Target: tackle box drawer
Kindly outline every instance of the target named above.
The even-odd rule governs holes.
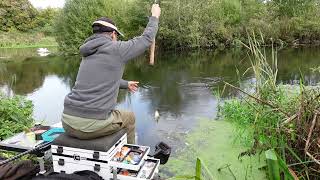
[[[149,156],[144,162],[141,167],[138,171],[129,170],[125,169],[119,169],[117,173],[117,179],[122,180],[150,180],[154,178],[154,177],[159,171],[160,160],[158,159],[150,158]]]
[[[111,167],[115,167],[119,169],[125,169],[137,171],[140,169],[144,162],[144,160],[148,158],[148,155],[150,151],[150,147],[146,146],[142,146],[130,144],[124,144],[119,151],[116,152],[111,159],[110,158],[109,164]]]
[[[77,171],[81,171],[88,170],[92,171],[96,173],[100,176],[107,180],[111,178],[112,177],[111,170],[110,166],[105,162],[98,162],[86,160],[80,160],[72,158],[54,156],[53,159],[53,168],[54,172],[62,173],[71,174]]]

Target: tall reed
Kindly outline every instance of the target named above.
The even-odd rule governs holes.
[[[245,95],[240,99],[233,99],[226,102],[221,109],[222,117],[237,124],[239,128],[239,139],[250,143],[251,147],[248,151],[243,152],[238,156],[250,155],[259,152],[274,149],[279,157],[279,162],[281,167],[291,167],[284,172],[290,172],[290,179],[294,176],[304,179],[315,179],[320,178],[320,123],[319,119],[320,111],[320,98],[319,87],[308,87],[303,84],[303,79],[301,79],[300,84],[293,86],[277,84],[277,77],[278,73],[277,64],[277,49],[272,46],[271,53],[271,58],[267,58],[268,53],[265,49],[259,42],[264,42],[261,35],[262,41],[257,41],[255,33],[248,37],[248,44],[243,44],[249,51],[251,66],[245,73],[253,72],[255,92],[249,93],[242,89],[228,83],[225,83]]]

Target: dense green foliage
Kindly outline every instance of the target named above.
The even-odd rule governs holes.
[[[21,96],[7,97],[1,94],[0,97],[0,130],[1,128],[0,135],[0,139],[3,139],[8,137],[14,134],[22,131],[32,126],[34,121],[32,117],[33,111],[33,105],[31,101],[27,100],[23,97]]]
[[[162,12],[158,37],[159,44],[164,48],[210,48],[234,46],[238,44],[238,39],[247,43],[247,31],[261,32],[265,38],[265,43],[268,44],[273,40],[280,44],[286,43],[295,45],[298,44],[320,43],[320,6],[317,0],[308,0],[304,1],[296,0],[273,0],[267,1],[251,0],[173,0],[161,2]],[[127,35],[126,38],[131,38],[141,33],[147,21],[146,17],[149,15],[150,7],[153,1],[137,0],[126,1],[122,0],[115,3],[110,0],[68,0],[60,17],[57,25],[58,31],[58,41],[64,51],[74,53],[78,53],[77,49],[84,39],[91,34],[91,24],[93,20],[99,17],[104,16],[112,17],[123,32]]]
[[[91,23],[98,18],[103,16],[110,17],[115,21],[117,26],[120,27],[120,30],[124,30],[126,36],[128,37],[132,34],[134,34],[145,21],[140,19],[145,17],[139,12],[133,12],[132,9],[137,6],[134,1],[120,0],[116,2],[109,0],[67,0],[61,14],[59,15],[56,27],[57,34],[56,38],[62,50],[69,53],[74,54],[78,54],[78,49],[85,39],[92,34]],[[138,19],[136,16],[132,16],[133,14],[140,15]]]
[[[158,44],[163,48],[171,49],[176,48],[223,48],[237,45],[239,41],[247,42],[246,31],[252,31],[261,32],[265,38],[265,43],[269,44],[272,40],[280,44],[320,44],[320,3],[316,0],[271,0],[267,1],[257,0],[174,0],[170,1],[165,1],[161,2],[162,12],[160,27],[158,37]],[[56,38],[63,51],[74,54],[78,54],[78,48],[81,44],[91,33],[91,23],[99,17],[104,16],[111,17],[125,34],[127,39],[131,38],[140,34],[146,24],[151,5],[153,1],[137,0],[121,0],[116,2],[109,0],[67,0],[64,9],[57,15],[59,11],[54,9],[50,9],[38,10],[33,7],[28,0],[4,0],[0,2],[0,21],[2,25],[0,28],[0,32],[40,32],[46,35],[52,35],[56,29]],[[55,26],[53,19],[57,20]]]
[[[32,6],[28,0],[2,0],[0,3],[0,47],[22,47],[31,46],[56,45],[54,38],[47,37],[53,35],[53,30],[54,20],[58,13],[58,10],[49,8],[47,9],[36,9]]]
[[[54,22],[54,19],[59,10],[47,8],[49,9],[38,10],[34,8],[28,0],[2,0],[0,3],[0,31],[7,32],[11,32],[15,31],[22,32],[27,32],[38,31],[43,32],[47,34],[51,34],[53,29],[52,27]]]
[[[167,47],[220,47],[236,45],[237,39],[247,43],[246,31],[252,31],[261,32],[268,41],[271,38],[275,40],[280,40],[292,44],[297,39],[296,43],[307,43],[313,40],[319,40],[320,28],[320,18],[319,4],[317,0],[308,0],[304,1],[294,0],[273,0],[265,2],[257,0],[206,0],[188,1],[174,0],[169,3],[163,3],[162,7],[163,11],[163,16],[161,20],[160,38]]]
[[[54,30],[55,20],[60,10],[58,9],[46,8],[48,9],[39,10],[35,20],[37,25],[36,26],[34,29],[34,31],[38,32],[42,32],[44,34],[48,36],[52,36],[54,34]]]
[[[224,103],[222,110],[223,117],[227,120],[234,122],[238,125],[239,135],[239,140],[248,145],[254,145],[254,143],[259,143],[256,145],[262,145],[265,150],[269,148],[276,147],[284,146],[284,139],[286,139],[285,134],[281,134],[277,131],[278,125],[286,116],[280,112],[275,112],[271,107],[261,104],[253,99],[244,100],[233,99]],[[273,98],[269,97],[268,101],[269,100],[275,102],[283,108],[293,111],[298,105],[298,98],[297,94],[289,94],[287,91],[288,87],[284,86],[279,86],[275,94],[273,94]]]
[[[37,23],[33,20],[36,18],[37,11],[36,10],[31,4],[28,0],[19,0],[21,1],[15,0],[16,1],[8,0],[2,0],[0,3],[0,14],[1,20],[0,18],[1,25],[0,30],[3,31],[11,31],[16,30],[23,31],[27,31],[35,27]]]
[[[238,156],[251,155],[263,151],[273,149],[281,158],[278,165],[282,164],[282,169],[286,169],[288,176],[292,177],[285,164],[287,164],[300,179],[317,179],[319,176],[319,163],[317,159],[319,159],[319,140],[320,124],[315,123],[319,120],[318,114],[320,105],[320,96],[318,87],[305,87],[303,77],[300,81],[300,86],[286,86],[277,84],[277,51],[272,51],[272,64],[269,64],[264,49],[261,49],[256,39],[249,37],[249,45],[245,45],[251,52],[250,60],[252,67],[247,70],[253,70],[255,83],[253,87],[245,87],[251,90],[252,94],[245,91],[228,83],[226,84],[243,94],[243,98],[236,98],[225,102],[221,110],[221,116],[225,119],[235,123],[240,131],[239,138],[242,142],[248,143],[252,147],[247,151],[242,153]],[[284,179],[292,179],[285,176]]]
[[[238,140],[252,147],[247,151],[241,153],[240,156],[252,155],[270,149],[275,149],[283,161],[294,171],[296,175],[302,179],[317,179],[319,176],[319,165],[315,163],[311,156],[317,159],[319,158],[318,147],[316,141],[318,141],[319,125],[316,125],[313,130],[310,130],[312,126],[311,123],[314,116],[314,108],[318,108],[320,102],[317,98],[319,95],[319,89],[299,89],[299,87],[281,86],[277,86],[277,91],[273,94],[264,100],[278,106],[283,110],[291,115],[292,121],[286,124],[288,117],[281,112],[271,107],[253,99],[246,97],[242,99],[232,99],[224,104],[221,112],[223,118],[237,125]],[[309,145],[306,145],[306,138],[311,141]],[[295,113],[299,113],[298,117],[294,117]],[[308,136],[309,131],[313,134]],[[307,153],[311,153],[307,157]],[[306,151],[305,147],[308,147]]]

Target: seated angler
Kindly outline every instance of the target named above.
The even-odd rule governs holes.
[[[132,39],[127,41],[117,41],[118,36],[122,34],[111,19],[104,17],[98,19],[92,24],[93,31],[93,35],[88,38],[80,48],[80,52],[82,59],[75,84],[70,93],[65,98],[64,105],[64,109],[62,117],[62,123],[67,135],[81,139],[92,139],[112,134],[124,128],[127,132],[128,136],[128,143],[135,144],[135,117],[133,112],[120,111],[115,109],[119,88],[127,88],[131,91],[136,91],[138,86],[138,82],[132,81],[126,81],[122,79],[125,64],[129,61],[142,54],[151,44],[156,35],[158,28],[159,17],[161,11],[158,5],[154,4],[151,11],[152,15],[149,19],[149,23],[141,36]]]

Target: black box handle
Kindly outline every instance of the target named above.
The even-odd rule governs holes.
[[[58,161],[58,165],[63,166],[64,166],[65,162],[64,164],[64,159],[59,159]]]
[[[99,172],[100,170],[101,169],[99,164],[95,164],[94,168],[94,172],[95,171]]]

